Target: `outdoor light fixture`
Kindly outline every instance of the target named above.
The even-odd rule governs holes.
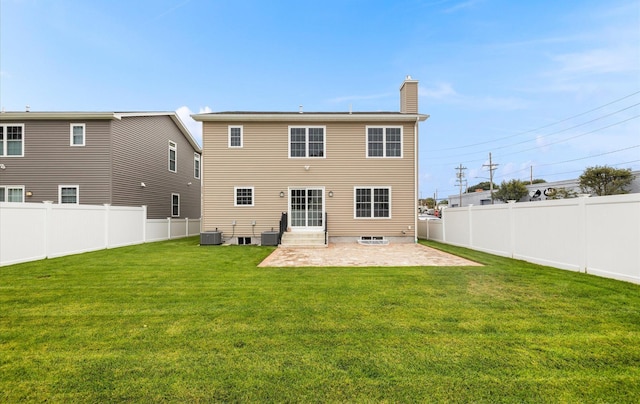
[[[286,195],[285,194],[284,191],[280,191],[279,195],[281,199],[282,198]]]
[[[146,186],[147,185],[143,182],[140,183],[141,188],[145,188]]]
[[[329,197],[333,197],[334,195],[333,191],[329,191],[328,195]]]
[[[33,192],[31,191],[26,191],[25,195],[27,196],[25,197],[31,197],[33,196]]]

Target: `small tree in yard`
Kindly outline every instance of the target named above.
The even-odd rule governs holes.
[[[503,181],[499,187],[498,191],[494,192],[494,198],[507,202],[509,200],[515,200],[517,201],[528,194],[528,190],[526,187],[525,183],[516,179],[514,179],[507,182]]]
[[[594,194],[598,196],[624,194],[629,192],[626,188],[635,178],[631,173],[631,169],[618,169],[608,166],[597,166],[593,167],[588,167],[579,178],[579,184],[582,192],[587,193]]]

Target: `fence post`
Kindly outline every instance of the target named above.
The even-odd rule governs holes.
[[[469,239],[468,237],[469,247],[473,249],[473,229],[472,210],[473,204],[469,204],[467,209],[468,219],[468,233]]]
[[[185,228],[186,233],[186,237],[190,236],[189,235],[189,218],[187,217],[185,218],[185,222],[186,230]]]
[[[579,211],[578,213],[581,218],[578,225],[579,243],[580,253],[578,265],[579,265],[579,272],[588,273],[588,264],[587,255],[588,247],[587,242],[588,238],[586,234],[587,228],[586,224],[588,219],[587,216],[587,207],[586,209],[587,200],[590,196],[590,194],[584,194],[579,196],[578,201],[578,207]]]
[[[167,217],[167,228],[168,230],[167,239],[171,239],[171,217]]]
[[[509,243],[510,257],[514,259],[515,245],[515,225],[513,209],[515,204],[518,201],[512,200],[508,200],[508,211],[509,233]]]
[[[51,235],[52,229],[51,220],[53,201],[42,201],[45,206],[45,230],[44,228],[45,234],[45,258],[49,258],[51,250],[51,239],[52,239]]]
[[[147,243],[147,205],[142,205],[142,239],[143,243]]]
[[[104,236],[105,247],[106,249],[110,248],[109,231],[110,233],[110,220],[111,222],[110,213],[110,204],[106,203],[102,205],[104,205],[104,223],[105,227]]]

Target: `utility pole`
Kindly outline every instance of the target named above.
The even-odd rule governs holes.
[[[459,172],[456,174],[457,180],[459,183],[459,207],[462,207],[462,189],[464,182],[464,172],[467,168],[462,166],[462,164],[461,164],[455,169]]]
[[[489,153],[489,163],[488,165],[484,164],[483,167],[489,167],[490,175],[490,188],[491,202],[492,206],[494,204],[493,185],[493,171],[497,169],[498,164],[496,164],[492,163],[492,155],[493,154]]]
[[[533,166],[530,166],[530,185],[533,185]]]

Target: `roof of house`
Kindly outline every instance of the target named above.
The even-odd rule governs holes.
[[[395,112],[315,112],[267,112],[245,111],[228,111],[222,112],[195,114],[191,115],[194,120],[199,121],[307,121],[360,121],[364,120],[371,121],[390,121],[407,122],[424,121],[429,118],[429,115],[421,114],[410,114]]]
[[[72,111],[14,112],[10,111],[4,112],[0,112],[0,121],[17,121],[40,120],[120,120],[124,118],[131,117],[162,116],[168,116],[175,124],[196,151],[201,152],[201,149],[190,132],[179,117],[175,112],[100,112]]]

